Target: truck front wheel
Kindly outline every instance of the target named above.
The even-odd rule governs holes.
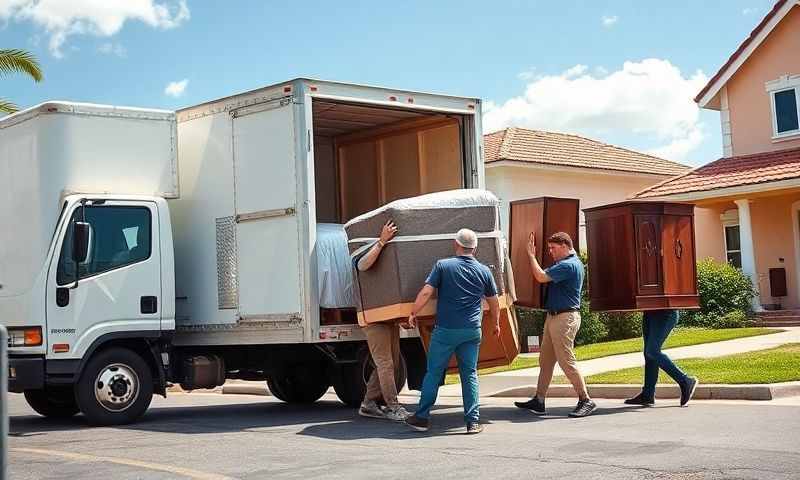
[[[25,390],[24,395],[27,402],[33,410],[43,416],[53,418],[68,418],[74,416],[79,410],[75,398],[75,394],[72,386],[64,387],[50,387],[40,390]]]
[[[147,409],[152,399],[153,391],[152,375],[148,364],[136,353],[128,349],[114,347],[100,352],[89,361],[82,373],[76,387],[77,404],[90,423],[97,425],[117,425],[131,423],[140,417]]]

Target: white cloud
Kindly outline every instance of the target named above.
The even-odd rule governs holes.
[[[756,8],[752,8],[748,7],[749,8],[745,8],[742,10],[742,14],[746,16],[751,14],[756,13],[760,10]]]
[[[101,44],[98,48],[98,52],[105,54],[112,55],[122,58],[126,57],[127,52],[124,46],[120,44],[116,44],[111,42]]]
[[[164,89],[164,93],[169,96],[176,97],[176,98],[181,96],[184,94],[189,81],[188,79],[182,79],[184,80],[170,82]]]
[[[531,68],[529,69],[524,71],[517,74],[517,78],[521,79],[526,81],[534,79],[536,77],[536,73],[535,68]]]
[[[75,35],[92,35],[102,37],[109,37],[119,32],[127,21],[140,21],[154,28],[165,29],[175,28],[190,18],[190,12],[185,0],[99,0],[0,0],[0,20],[21,22],[30,21],[49,36],[49,49],[57,59],[63,56],[62,48],[68,37]]]
[[[595,138],[625,138],[638,145],[651,143],[650,152],[679,161],[700,145],[705,137],[703,124],[699,121],[699,109],[693,101],[694,96],[708,80],[705,74],[699,71],[690,76],[684,76],[679,69],[664,59],[646,59],[639,62],[629,61],[624,63],[621,69],[600,76],[596,70],[593,75],[585,65],[577,65],[557,75],[540,76],[528,83],[523,93],[502,103],[485,102],[483,123],[486,133],[513,126],[579,134]]]
[[[605,15],[601,17],[601,21],[603,26],[609,28],[616,24],[618,22],[619,18],[618,16],[614,15],[611,16]]]

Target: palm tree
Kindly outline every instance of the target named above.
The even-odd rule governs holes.
[[[14,73],[21,73],[26,74],[37,82],[41,82],[43,75],[39,63],[33,55],[26,51],[18,49],[0,49],[0,77]],[[12,113],[18,110],[18,107],[13,103],[0,97],[0,113]]]

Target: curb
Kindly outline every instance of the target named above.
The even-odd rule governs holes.
[[[800,395],[800,381],[774,384],[728,385],[717,384],[699,385],[693,398],[697,400],[743,400],[766,401],[784,397],[796,396]],[[610,384],[606,385],[588,385],[587,388],[590,396],[594,398],[613,399],[623,399],[633,397],[641,391],[641,385]],[[518,397],[530,397],[535,394],[536,386],[531,385],[511,388],[492,393],[486,396],[499,398]],[[675,399],[680,398],[680,390],[677,385],[659,384],[656,388],[656,397],[664,399]],[[576,397],[573,386],[560,384],[551,386],[548,392],[548,396],[561,398]]]

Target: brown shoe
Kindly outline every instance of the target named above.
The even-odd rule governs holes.
[[[405,420],[405,423],[411,428],[417,431],[424,432],[428,431],[430,427],[430,419],[424,419],[420,418],[415,415],[412,415]]]

